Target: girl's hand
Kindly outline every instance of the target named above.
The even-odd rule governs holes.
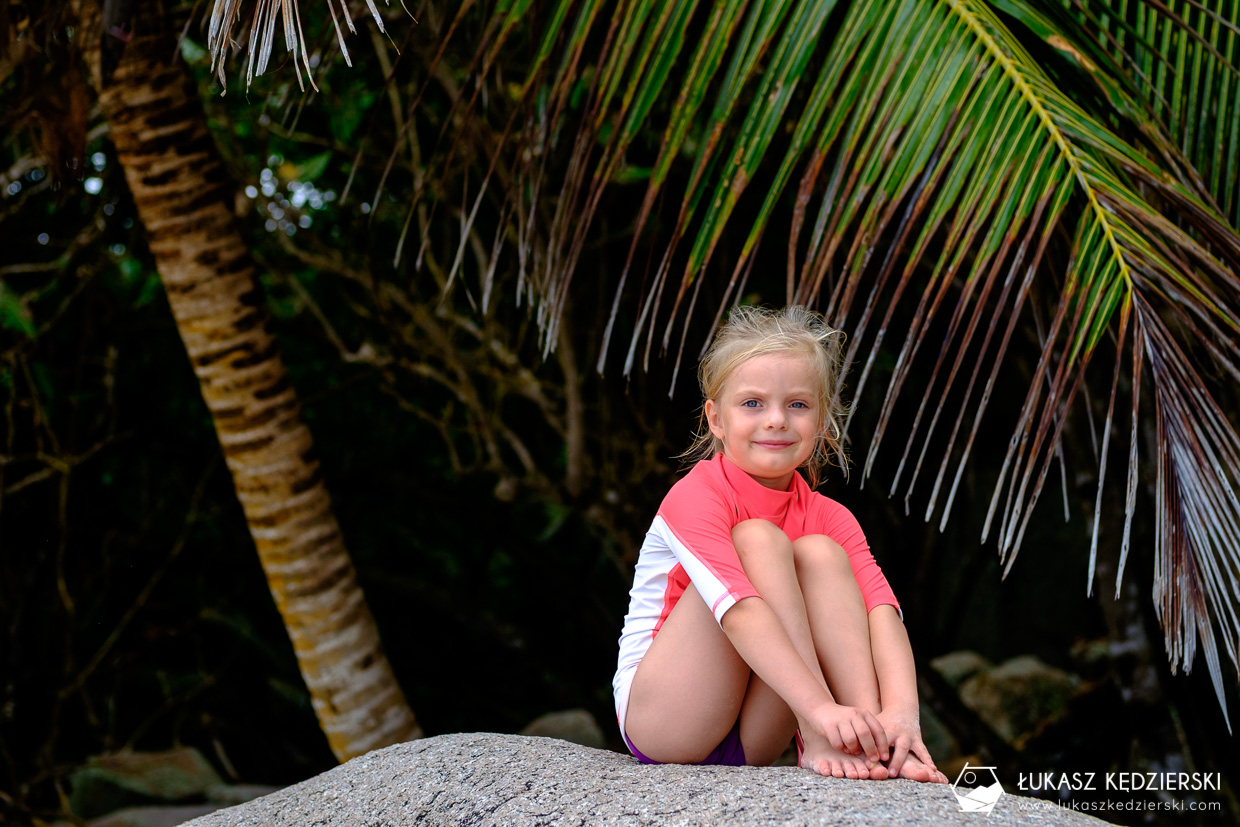
[[[834,748],[855,755],[865,755],[870,762],[877,763],[886,759],[889,754],[889,738],[883,726],[873,714],[864,709],[829,703],[819,708],[812,720],[812,725],[819,734],[828,739]]]
[[[918,713],[885,710],[876,715],[892,747],[891,758],[887,765],[891,778],[905,777],[914,780],[947,783],[946,777],[938,770],[922,740]]]

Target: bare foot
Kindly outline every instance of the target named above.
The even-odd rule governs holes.
[[[910,751],[905,759],[897,777],[920,782],[940,783],[944,784],[948,783],[946,776],[941,772],[926,765]]]
[[[865,756],[857,756],[835,749],[825,738],[815,737],[805,740],[803,745],[798,736],[798,766],[811,770],[820,775],[838,778],[883,780],[889,776],[888,770],[880,763],[871,764]]]

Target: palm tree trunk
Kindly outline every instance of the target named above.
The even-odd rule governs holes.
[[[273,596],[287,628],[316,713],[335,755],[340,761],[422,734],[391,670],[336,521],[308,431],[277,347],[255,265],[232,215],[233,191],[208,130],[198,95],[162,16],[148,4],[140,4],[132,37],[100,95],[113,139],[180,332],[208,407]]]

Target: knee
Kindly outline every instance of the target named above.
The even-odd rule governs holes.
[[[765,519],[749,519],[737,524],[731,531],[732,540],[743,563],[747,554],[759,552],[764,555],[781,554],[790,558],[792,554],[792,547],[784,531]]]
[[[847,551],[838,543],[826,535],[816,534],[803,536],[792,543],[794,561],[799,574],[814,570],[818,571],[853,575]]]

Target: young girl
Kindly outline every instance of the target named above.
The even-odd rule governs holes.
[[[687,455],[700,460],[666,495],[640,552],[613,685],[619,725],[631,752],[645,763],[768,765],[780,756],[796,733],[800,765],[823,775],[858,779],[898,777],[946,783],[921,741],[914,660],[895,597],[874,560],[857,521],[845,508],[810,489],[833,454],[842,459],[839,441],[841,408],[834,391],[839,335],[804,307],[781,311],[735,308],[698,369],[705,402],[698,438]],[[797,471],[805,467],[810,484]]]

